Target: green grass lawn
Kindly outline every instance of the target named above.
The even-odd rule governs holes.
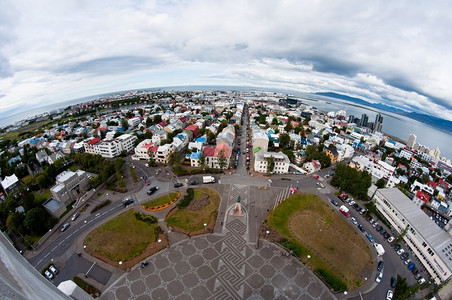
[[[179,209],[172,215],[168,218],[166,220],[168,226],[174,226],[190,231],[195,231],[203,229],[205,223],[209,223],[212,216],[217,211],[220,201],[220,196],[215,190],[207,188],[195,188],[194,191],[194,199],[191,201],[196,201],[199,197],[205,194],[209,195],[209,204],[203,207],[201,210],[195,211],[184,209]]]
[[[170,202],[176,198],[178,194],[178,192],[173,192],[175,193],[170,193],[166,195],[160,197],[144,203],[142,205],[147,208],[149,207],[153,207],[162,205]]]
[[[362,236],[355,231],[350,223],[345,220],[333,209],[315,195],[307,195],[295,194],[284,201],[274,210],[269,213],[267,220],[269,226],[288,239],[283,244],[294,251],[297,255],[301,256],[303,261],[307,263],[337,290],[358,287],[362,281],[359,275],[363,269],[371,266],[372,256],[369,248]],[[306,256],[310,255],[309,261]]]
[[[158,226],[158,223],[151,224],[138,220],[135,216],[135,210],[129,210],[101,226],[89,233],[84,242],[87,247],[86,250],[89,253],[96,253],[116,261],[125,261],[133,258],[139,255],[146,249],[149,244],[155,240],[155,233],[154,229]]]

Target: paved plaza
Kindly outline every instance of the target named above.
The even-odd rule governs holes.
[[[138,266],[120,278],[102,294],[102,299],[263,299],[336,299],[324,284],[293,256],[283,256],[282,248],[261,240],[257,249],[256,244],[256,226],[250,231],[250,224],[259,223],[267,206],[271,206],[280,195],[286,193],[286,189],[276,190],[268,196],[274,200],[262,201],[263,196],[254,187],[235,185],[227,185],[222,192],[226,195],[223,199],[214,233],[195,237],[181,241],[147,259],[149,264],[144,269]],[[240,196],[243,210],[243,216],[232,216],[231,211],[237,202],[237,196]],[[256,206],[262,213],[254,212]],[[248,208],[253,211],[253,216],[249,214]]]

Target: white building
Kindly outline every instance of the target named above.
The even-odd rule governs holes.
[[[129,127],[134,128],[138,126],[141,122],[141,119],[138,117],[134,117],[127,120]]]
[[[263,173],[267,173],[268,160],[273,156],[274,162],[274,167],[271,173],[282,174],[288,173],[290,161],[287,155],[281,152],[259,152],[255,154],[254,163],[254,170]]]
[[[82,170],[78,170],[75,172],[69,171],[65,171],[56,176],[56,184],[50,190],[54,198],[62,202],[66,206],[70,204],[74,200],[75,200],[85,193],[89,184],[89,178],[88,173]]]
[[[268,150],[268,146],[269,140],[268,136],[263,130],[257,129],[255,130],[253,130],[252,141],[253,149],[255,149],[259,148],[260,149],[256,152],[260,151],[265,152],[269,151]]]
[[[406,158],[404,159],[410,160],[413,154],[411,151],[404,149],[402,149],[399,154],[399,157]]]
[[[141,142],[135,147],[135,157],[139,158],[137,159],[149,160],[150,156],[153,156],[151,149],[154,145],[151,139],[146,139]]]
[[[169,157],[172,152],[175,151],[173,144],[166,144],[164,145],[159,147],[156,152],[155,157],[155,161],[158,163],[167,164],[168,162]]]
[[[168,138],[168,133],[166,131],[162,130],[154,130],[153,133],[152,138],[152,142],[156,145],[161,145],[162,141]]]
[[[119,156],[124,149],[127,153],[134,149],[134,143],[137,137],[129,134],[124,134],[113,140],[101,140],[97,138],[92,139],[84,143],[85,152],[92,154],[99,154],[104,157],[109,158],[113,158]]]
[[[137,139],[137,137],[133,135],[128,134],[124,134],[116,138],[121,144],[122,150],[126,150],[124,151],[129,152],[133,151],[134,147],[134,143]]]
[[[14,174],[10,175],[12,176],[5,176],[5,177],[1,182],[2,187],[6,194],[8,194],[16,188],[18,187],[19,181],[16,175]]]
[[[440,228],[421,210],[407,197],[403,193],[394,187],[393,189],[378,189],[373,198],[379,212],[386,218],[393,228],[400,234],[406,230],[406,234],[402,237],[407,246],[417,258],[424,268],[438,285],[449,279],[452,273],[452,236]]]

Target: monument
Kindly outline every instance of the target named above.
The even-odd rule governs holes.
[[[232,216],[236,216],[240,217],[243,216],[242,210],[241,209],[241,205],[240,200],[241,202],[241,198],[242,197],[238,196],[237,202],[234,207],[230,212],[231,217]]]

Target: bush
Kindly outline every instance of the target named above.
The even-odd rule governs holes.
[[[158,226],[155,228],[154,227],[155,239],[157,241],[159,235],[164,233],[164,231],[160,228],[162,227]]]
[[[314,271],[319,277],[323,279],[323,281],[329,285],[336,292],[344,291],[347,290],[347,285],[344,283],[339,279],[327,271],[319,268]]]
[[[111,202],[111,200],[105,200],[105,201],[99,204],[92,209],[91,213],[93,213],[97,211],[110,204]]]
[[[182,200],[178,203],[177,207],[180,209],[182,209],[188,206],[190,202],[194,199],[194,190],[192,188],[188,188],[187,191],[187,193]]]
[[[286,239],[284,239],[279,242],[279,244],[280,244],[284,247],[289,250],[292,250],[295,255],[300,258],[301,256],[302,258],[303,251],[301,247],[294,241]]]
[[[153,216],[147,215],[142,214],[144,213],[140,213],[136,212],[135,214],[135,218],[140,221],[142,221],[146,223],[152,224],[157,223],[157,219]]]
[[[80,278],[76,276],[73,279],[74,283],[75,283],[86,292],[92,296],[94,297],[98,297],[100,295],[100,291],[96,288],[83,280]]]

